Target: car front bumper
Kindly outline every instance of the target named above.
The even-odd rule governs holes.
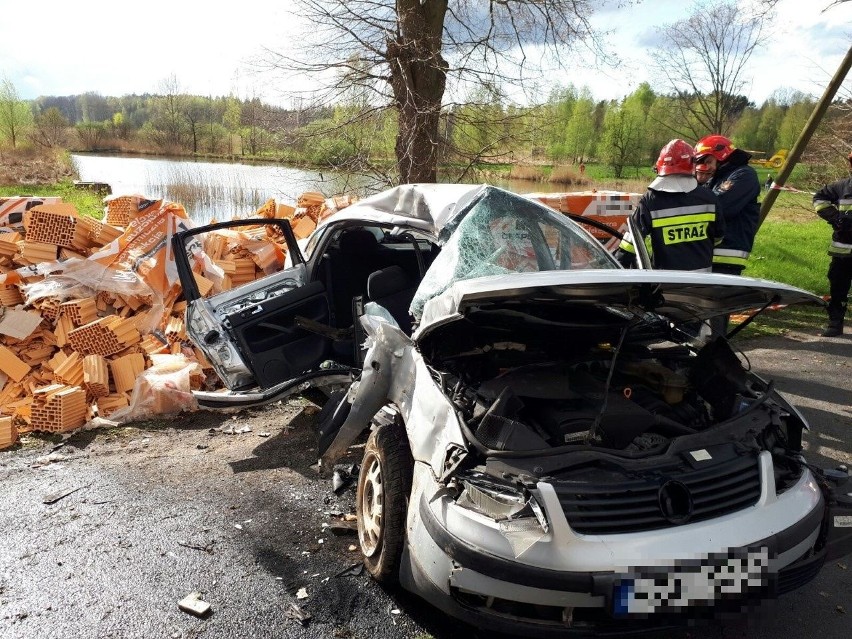
[[[772,503],[763,519],[778,522],[777,511],[790,510],[790,504],[807,505],[807,512],[781,528],[765,527],[763,535],[753,535],[755,518],[760,521],[759,509],[733,515],[722,525],[730,532],[719,547],[714,537],[723,529],[706,523],[643,534],[647,546],[634,556],[633,566],[677,566],[723,550],[730,552],[757,548],[766,549],[771,564],[764,581],[738,596],[682,610],[677,614],[619,615],[614,604],[618,585],[632,566],[624,565],[618,545],[631,546],[630,535],[592,536],[576,540],[580,547],[609,549],[612,557],[621,557],[609,564],[570,571],[550,547],[554,561],[547,565],[537,565],[506,553],[493,552],[495,540],[480,530],[472,534],[463,526],[447,514],[453,507],[444,499],[428,500],[423,492],[412,504],[409,525],[409,542],[401,576],[403,585],[451,615],[491,630],[543,637],[574,635],[585,636],[642,631],[683,622],[685,618],[708,616],[723,610],[741,610],[743,604],[795,590],[815,577],[825,560],[845,548],[842,515],[838,527],[811,475],[807,472],[784,503]],[[681,561],[661,552],[648,554],[650,549],[684,545],[683,538],[694,550]],[[540,541],[545,550],[555,541],[552,535]],[[677,543],[669,543],[678,536],[683,539]],[[778,530],[767,537],[765,530]]]

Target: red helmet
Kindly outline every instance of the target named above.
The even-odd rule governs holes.
[[[693,175],[693,161],[694,157],[692,147],[687,143],[680,139],[673,139],[662,148],[658,159],[655,166],[656,171],[659,176],[674,175]]]
[[[711,155],[716,158],[718,162],[724,162],[731,154],[735,149],[730,139],[721,135],[709,135],[698,141],[694,148],[694,153],[696,158],[700,158],[707,155]]]

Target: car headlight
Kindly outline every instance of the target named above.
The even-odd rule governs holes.
[[[519,529],[526,528],[531,524],[539,526],[544,533],[549,532],[549,525],[543,509],[532,494],[525,488],[511,484],[501,482],[481,473],[470,473],[457,477],[462,490],[456,500],[457,505],[488,517],[501,524],[501,529]]]

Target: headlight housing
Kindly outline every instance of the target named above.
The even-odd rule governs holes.
[[[479,472],[471,472],[458,476],[458,480],[461,490],[456,500],[456,504],[463,508],[473,511],[498,522],[504,532],[526,530],[533,528],[540,528],[542,532],[547,533],[550,527],[544,512],[537,500],[526,488],[498,480]]]

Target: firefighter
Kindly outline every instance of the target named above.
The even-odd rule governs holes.
[[[676,139],[663,146],[655,166],[657,176],[651,183],[632,214],[634,222],[645,238],[650,238],[650,247],[654,268],[676,270],[711,271],[714,246],[724,234],[724,221],[717,198],[709,189],[699,188],[694,174],[694,156],[692,147],[684,140]],[[632,238],[627,234],[622,241],[616,256],[623,265],[628,266],[635,260],[635,249]]]
[[[852,176],[827,184],[813,196],[813,204],[818,215],[832,226],[833,230],[832,240],[828,252],[831,258],[828,274],[830,299],[828,307],[828,325],[821,335],[827,337],[840,336],[843,332],[843,324],[847,306],[847,299],[852,283]],[[852,152],[848,157],[850,173],[852,171]]]
[[[751,155],[740,149],[736,149],[728,138],[721,135],[710,135],[699,140],[694,149],[696,161],[695,174],[698,181],[717,195],[725,218],[725,237],[713,252],[713,272],[740,275],[746,265],[759,224],[759,210],[758,197],[761,191],[760,181],[755,170],[748,163]]]

